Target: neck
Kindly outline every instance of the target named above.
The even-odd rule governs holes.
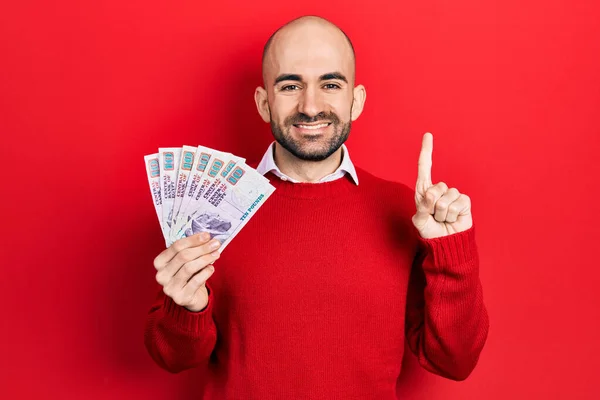
[[[334,172],[340,166],[342,158],[342,146],[326,159],[321,161],[307,161],[297,158],[284,148],[277,142],[275,142],[274,157],[275,163],[281,172],[295,180],[302,182],[315,183],[320,181],[324,177]]]

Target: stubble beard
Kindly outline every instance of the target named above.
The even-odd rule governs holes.
[[[320,113],[313,118],[301,113],[286,118],[282,126],[272,119],[270,123],[272,132],[275,139],[281,146],[298,159],[305,161],[323,161],[337,151],[348,138],[351,130],[351,119],[346,123],[342,122],[336,114],[332,113]],[[333,128],[333,135],[328,138],[317,136],[300,139],[293,138],[290,132],[294,124],[305,123],[314,123],[319,121],[330,121]],[[303,144],[320,141],[325,142],[316,149],[309,149]]]

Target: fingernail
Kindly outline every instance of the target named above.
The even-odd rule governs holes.
[[[203,232],[200,234],[200,238],[203,240],[208,240],[210,238],[210,234],[207,232]]]
[[[220,246],[220,242],[216,239],[213,239],[209,244],[209,248],[212,249],[216,249]]]
[[[213,251],[215,252],[211,253],[214,258],[217,259],[220,257],[220,253],[217,251]]]

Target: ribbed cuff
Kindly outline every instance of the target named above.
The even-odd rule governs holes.
[[[213,292],[207,284],[208,294],[208,305],[202,311],[196,312],[190,311],[184,307],[177,304],[168,296],[165,296],[164,305],[164,311],[167,318],[171,319],[177,327],[184,331],[198,334],[203,333],[213,324],[212,317],[212,313],[214,300]]]
[[[457,267],[469,265],[478,257],[475,239],[475,224],[472,227],[464,231],[453,234],[448,236],[430,239],[425,239],[419,236],[420,242],[426,247],[428,254],[433,256],[433,265],[438,269],[456,269]]]

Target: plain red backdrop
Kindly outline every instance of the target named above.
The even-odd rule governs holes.
[[[357,50],[358,80],[369,92],[364,113],[354,125],[348,145],[354,162],[383,177],[414,185],[421,139],[426,130],[434,133],[433,179],[455,187],[472,197],[485,299],[491,318],[491,333],[476,370],[466,382],[455,383],[427,373],[408,355],[399,391],[404,399],[598,399],[599,346],[598,175],[600,88],[600,7],[598,1],[478,1],[474,0],[399,2],[304,1],[293,2],[94,1],[67,0],[59,2],[28,1],[6,2],[0,8],[0,108],[1,158],[6,161],[2,181],[0,370],[0,399],[197,399],[194,370],[174,376],[156,367],[143,347],[143,323],[155,291],[152,259],[163,247],[145,176],[142,156],[160,147],[202,144],[257,160],[270,142],[270,131],[254,110],[253,91],[261,83],[260,62],[262,46],[272,31],[292,17],[317,13],[339,24],[351,37]]]

